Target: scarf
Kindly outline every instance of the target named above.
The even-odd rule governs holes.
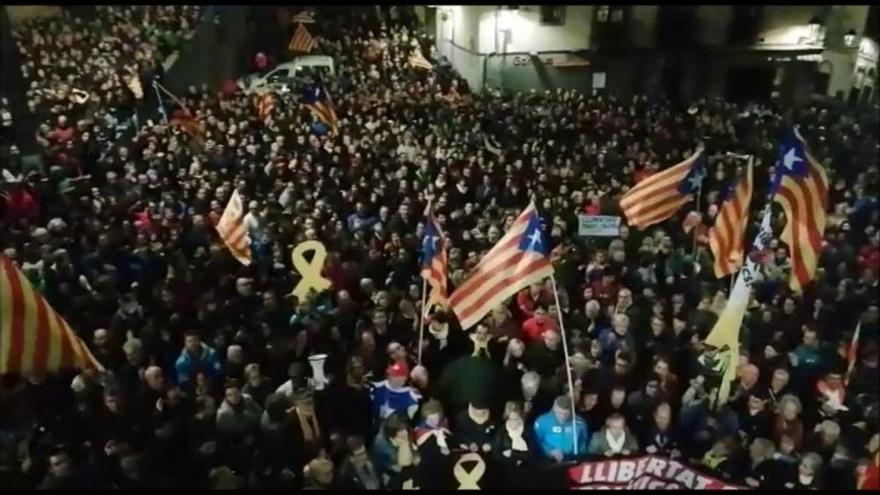
[[[441,449],[449,449],[445,438],[451,432],[443,427],[426,427],[423,429],[418,429],[416,443],[417,447],[421,447],[428,439],[432,437],[436,438],[437,446]]]
[[[304,442],[309,443],[314,441],[321,436],[320,428],[316,416],[312,414],[307,415],[302,413],[298,408],[296,412],[303,434]]]
[[[527,452],[528,448],[527,444],[523,437],[524,429],[523,423],[517,428],[512,428],[508,425],[505,425],[506,430],[511,441],[511,449],[515,451]]]
[[[448,323],[441,326],[440,330],[435,330],[429,326],[429,331],[438,341],[440,350],[444,349],[448,343]]]
[[[606,430],[605,434],[605,438],[608,445],[612,453],[620,453],[623,449],[625,443],[626,437],[626,433],[622,434],[619,439],[614,439],[609,430]]]

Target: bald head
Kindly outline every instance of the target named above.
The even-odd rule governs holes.
[[[144,377],[145,381],[149,387],[156,390],[161,389],[164,383],[164,378],[163,374],[162,369],[157,366],[151,366],[146,369],[144,373]]]
[[[757,383],[760,373],[758,367],[755,365],[750,363],[743,366],[741,378],[743,384],[747,389],[753,386]]]

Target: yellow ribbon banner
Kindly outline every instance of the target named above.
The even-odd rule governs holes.
[[[300,300],[306,298],[313,289],[317,294],[331,288],[331,282],[322,276],[321,273],[327,254],[325,246],[321,242],[314,240],[308,240],[297,245],[293,250],[291,254],[291,259],[296,271],[300,274],[302,278],[292,293]],[[311,263],[304,257],[304,253],[309,251],[313,252]]]
[[[459,483],[458,490],[480,490],[479,484],[486,470],[486,466],[485,462],[479,454],[473,452],[469,452],[461,456],[453,468],[453,474],[455,478]],[[476,463],[470,471],[466,470],[462,464],[470,461]]]

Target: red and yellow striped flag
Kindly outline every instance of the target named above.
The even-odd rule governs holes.
[[[298,52],[309,53],[317,47],[317,42],[307,29],[304,24],[299,23],[292,37],[288,46],[289,50],[293,52]]]
[[[420,50],[415,50],[413,54],[409,57],[408,61],[409,65],[415,68],[421,68],[429,70],[433,70],[433,65],[423,56]]]
[[[274,108],[274,99],[271,93],[267,92],[266,93],[255,98],[255,104],[259,118],[265,125],[272,118],[272,111]]]
[[[103,372],[104,368],[95,358],[83,342],[60,315],[54,311],[45,299],[31,284],[10,258],[0,255],[0,373],[42,374],[68,368],[90,368]]]
[[[251,242],[244,221],[243,204],[237,190],[232,192],[232,194],[224,212],[217,224],[216,229],[221,238],[229,249],[232,255],[240,262],[246,266],[250,265],[252,261]]]
[[[620,200],[620,206],[627,219],[629,226],[641,229],[666,220],[674,215],[682,206],[693,198],[701,188],[702,180],[705,176],[703,151],[701,148],[685,161],[642,180],[626,193]]]
[[[782,205],[787,221],[780,238],[789,246],[792,263],[792,272],[788,286],[796,293],[800,293],[803,289],[814,277],[820,252],[825,228],[828,205],[828,179],[823,167],[806,149],[806,144],[796,129],[782,140],[773,187],[773,200]]]
[[[733,182],[716,217],[715,223],[709,232],[709,244],[714,257],[714,271],[717,278],[725,277],[735,272],[742,265],[744,253],[743,240],[748,222],[748,213],[751,200],[753,187],[752,174],[752,166],[751,162],[747,165],[746,174],[737,181]]]

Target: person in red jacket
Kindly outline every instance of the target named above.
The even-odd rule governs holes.
[[[544,332],[549,329],[555,330],[557,326],[555,315],[549,315],[542,305],[535,309],[533,316],[527,320],[522,325],[522,334],[527,344],[536,343],[540,341]]]
[[[552,294],[541,283],[530,284],[529,289],[524,289],[518,293],[516,300],[517,306],[521,315],[521,319],[524,320],[534,316],[536,306],[543,303],[548,304],[552,299]]]
[[[880,230],[870,237],[870,244],[862,247],[859,252],[858,257],[858,263],[861,268],[871,268],[875,273],[880,271]]]
[[[29,222],[33,224],[37,222],[39,218],[39,205],[32,194],[24,188],[17,187],[7,191],[0,191],[0,210],[3,214],[2,219],[10,224],[16,223],[22,218],[26,218]]]

